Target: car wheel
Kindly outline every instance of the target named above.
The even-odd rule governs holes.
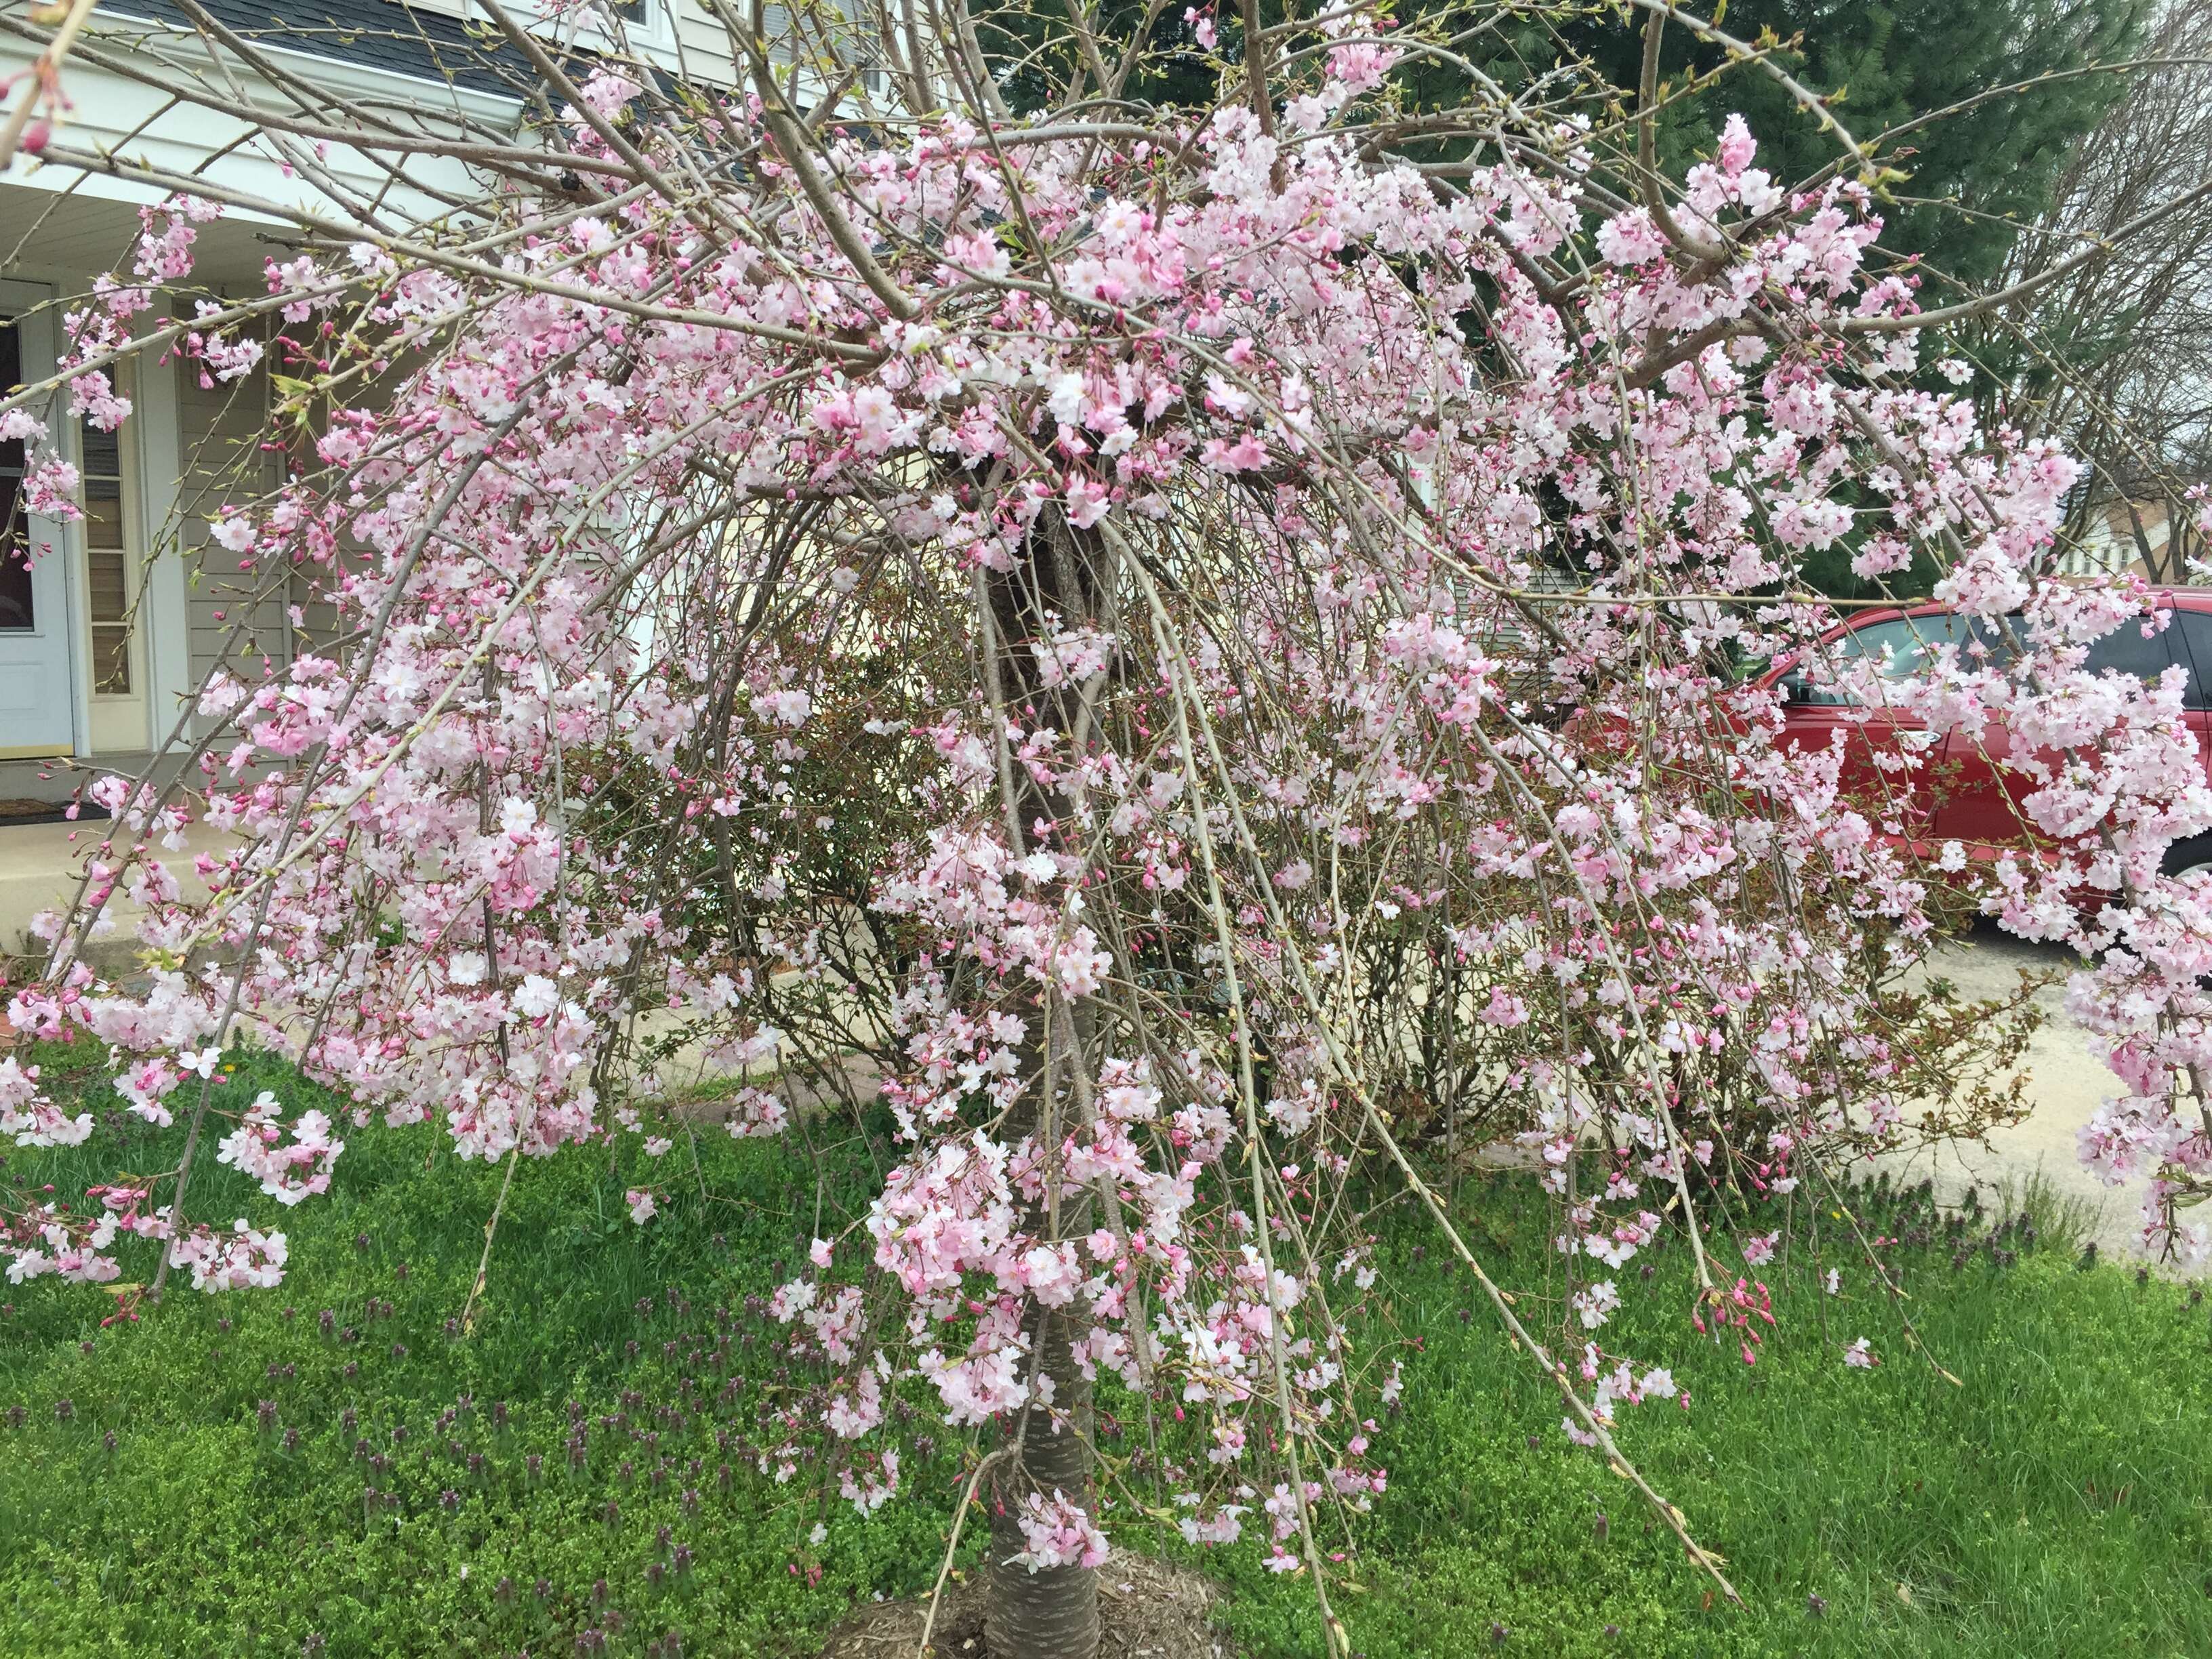
[[[2160,874],[2169,876],[2183,875],[2212,868],[2212,833],[2172,842],[2161,861]]]
[[[2184,876],[2212,870],[2212,833],[2174,842],[2161,860],[2160,873],[2165,876]],[[2212,991],[2212,976],[2205,976],[2198,980],[2199,989]]]

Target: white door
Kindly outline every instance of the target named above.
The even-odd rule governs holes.
[[[0,442],[0,760],[68,756],[74,749],[73,626],[67,577],[71,544],[62,523],[27,514],[22,500],[22,478],[27,459],[23,441]],[[29,313],[31,307],[49,296],[42,289],[19,283],[0,282],[0,386],[10,390],[52,374],[54,362],[54,324],[51,313]],[[51,426],[65,418],[59,398],[36,411]]]

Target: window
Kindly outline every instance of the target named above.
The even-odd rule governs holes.
[[[1924,617],[1893,619],[1854,631],[1835,643],[1835,655],[1841,663],[1861,658],[1881,659],[1882,678],[1897,680],[1914,677],[1933,665],[1930,659],[1939,646],[1961,644],[1966,634],[1959,617],[1941,613]]]
[[[2096,675],[2112,669],[2146,681],[2164,673],[2173,660],[2170,641],[2173,633],[2171,625],[2147,638],[2143,635],[2145,619],[2132,617],[2122,622],[2117,629],[2090,644],[2084,664],[2085,671]]]
[[[28,524],[22,501],[22,480],[27,465],[25,445],[20,439],[0,443],[0,631],[29,631],[36,626],[31,568],[28,562]],[[21,346],[17,330],[12,322],[0,321],[0,389],[12,389],[21,381]]]
[[[2114,670],[2146,681],[2163,674],[2175,660],[2189,665],[2188,648],[2180,642],[2181,618],[2190,613],[2166,611],[2160,613],[2166,625],[2147,638],[2143,632],[2145,619],[2139,615],[2124,619],[2117,629],[2090,644],[2082,667],[2092,675]],[[2028,633],[2023,618],[2016,614],[2008,618],[2012,637],[1992,623],[1977,619],[1973,625],[1975,637],[1988,647],[1988,663],[2002,668],[2014,661],[2013,637],[2027,643]],[[2212,616],[2200,619],[2212,624]]]
[[[670,0],[601,0],[589,11],[568,6],[556,9],[533,0],[502,0],[505,10],[526,29],[562,44],[587,47],[608,45],[610,33],[598,11],[610,15],[624,24],[631,45],[642,47],[672,48],[675,39],[668,9]],[[410,9],[441,14],[491,27],[491,20],[483,8],[466,0],[402,0]]]
[[[82,428],[82,460],[87,570],[87,605],[91,647],[92,690],[96,696],[126,696],[132,693],[131,599],[132,565],[125,515],[122,462],[118,434],[85,425]]]
[[[1882,678],[1893,680],[1911,678],[1928,665],[1930,654],[1941,645],[1961,645],[1966,638],[1966,628],[1956,615],[1939,614],[1914,617],[1893,618],[1858,628],[1808,654],[1826,670],[1821,678],[1832,679],[1862,659],[1878,660]],[[1810,686],[1803,702],[1832,706],[1855,704],[1858,699],[1832,684]]]
[[[2193,710],[2212,709],[2212,613],[2177,608],[2168,633],[2176,658],[2191,669],[2190,684],[2185,694],[2185,707]]]

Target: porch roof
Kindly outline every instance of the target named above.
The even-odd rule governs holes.
[[[459,18],[389,0],[198,0],[201,9],[223,26],[260,46],[298,52],[350,64],[510,97],[538,79],[520,56],[502,45],[495,52],[480,29],[473,39]],[[185,30],[197,27],[183,8],[173,0],[106,0],[104,13],[137,17]],[[515,66],[509,75],[498,72],[501,58]]]

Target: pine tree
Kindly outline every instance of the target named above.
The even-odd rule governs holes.
[[[1836,99],[1835,112],[1863,144],[1917,118],[1931,116],[1991,89],[2130,55],[2152,7],[2145,0],[1740,0],[1724,8],[1722,26],[1739,39],[1805,42],[1776,59],[1812,90]],[[1948,279],[1979,287],[1999,273],[2021,227],[2051,205],[2052,187],[2075,143],[2095,126],[2124,89],[2119,76],[2080,76],[1988,99],[1884,145],[1881,160],[1909,175],[1897,185],[1884,245],[1920,256],[1936,285]],[[1741,111],[1761,141],[1761,163],[1784,182],[1804,178],[1836,159],[1838,148],[1772,77],[1738,65],[1719,84],[1671,106],[1661,127],[1662,157],[1677,171],[1710,145],[1724,112]],[[1641,33],[1609,21],[1590,27],[1581,41],[1601,68],[1632,84]],[[1679,83],[1689,69],[1708,74],[1723,64],[1723,53],[1679,27],[1668,32],[1662,72]],[[1931,305],[1956,295],[1929,294]]]

